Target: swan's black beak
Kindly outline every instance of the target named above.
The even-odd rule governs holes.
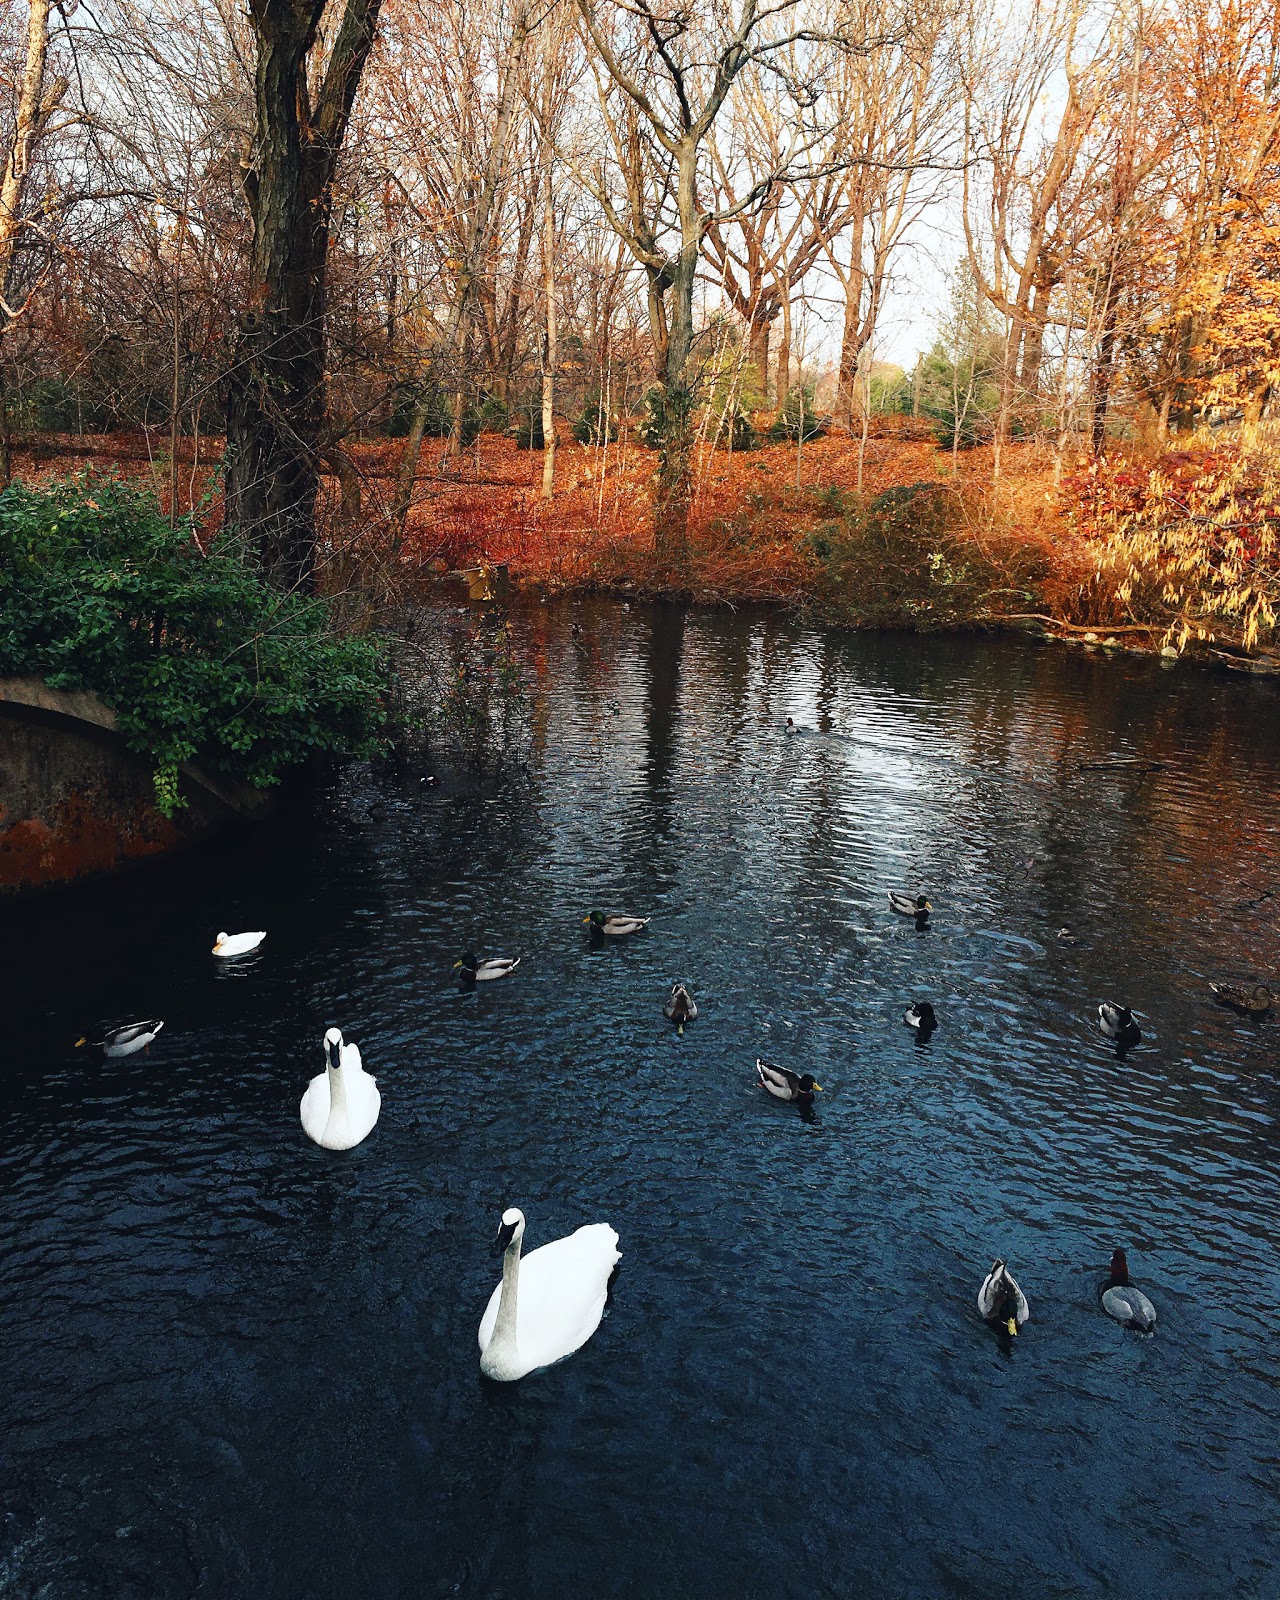
[[[516,1231],[516,1224],[500,1224],[495,1241],[494,1254],[503,1254],[509,1245]]]

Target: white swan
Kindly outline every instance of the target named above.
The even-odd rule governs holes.
[[[233,958],[247,954],[257,949],[266,937],[265,931],[231,934],[220,932],[211,953],[222,958]]]
[[[987,1321],[1001,1324],[1012,1335],[1016,1335],[1020,1326],[1026,1323],[1030,1315],[1028,1301],[1001,1259],[997,1259],[981,1285],[977,1298],[980,1312]]]
[[[380,1093],[373,1078],[363,1070],[359,1048],[353,1043],[344,1043],[340,1030],[330,1027],[324,1038],[326,1070],[311,1080],[300,1104],[301,1123],[307,1136],[327,1150],[346,1150],[360,1143],[372,1130],[378,1119],[380,1108]]]
[[[607,1224],[584,1225],[572,1234],[540,1247],[521,1262],[525,1217],[518,1208],[505,1210],[496,1243],[504,1251],[502,1280],[492,1293],[479,1328],[480,1368],[487,1377],[511,1382],[573,1354],[593,1335],[602,1318],[609,1279],[620,1256],[617,1232]]]

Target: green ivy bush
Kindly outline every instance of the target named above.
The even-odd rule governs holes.
[[[618,418],[606,412],[598,394],[590,393],[585,397],[582,410],[572,424],[571,433],[576,442],[582,445],[599,446],[615,442],[618,436]]]
[[[800,440],[806,442],[829,433],[831,419],[816,410],[812,385],[791,388],[787,393],[770,430],[770,440],[775,443]]]
[[[115,479],[84,477],[35,488],[12,484],[0,498],[0,675],[39,675],[56,688],[90,688],[113,708],[128,746],[153,761],[158,807],[168,816],[181,806],[177,769],[194,758],[211,770],[266,788],[315,753],[369,754],[383,742],[385,672],[382,648],[374,639],[336,633],[325,600],[280,592],[264,582],[234,535],[221,536],[201,551],[185,518],[173,529],[151,494]]]
[[[539,401],[536,409],[531,407],[523,409],[519,414],[519,419],[513,431],[513,436],[517,449],[524,450],[541,451],[545,449],[545,441],[541,405]]]

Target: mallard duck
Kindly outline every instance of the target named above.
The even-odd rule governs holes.
[[[598,911],[593,911],[583,920],[585,924],[590,924],[592,934],[620,937],[636,933],[646,926],[651,919],[618,914],[606,915]]]
[[[823,1092],[822,1086],[808,1073],[798,1074],[790,1069],[765,1062],[758,1057],[755,1063],[758,1084],[772,1096],[781,1100],[810,1104],[816,1092]]]
[[[1134,1019],[1131,1010],[1128,1006],[1119,1006],[1110,1002],[1104,1002],[1098,1006],[1099,1025],[1102,1032],[1122,1046],[1129,1046],[1138,1043],[1141,1038],[1141,1029]]]
[[[903,1019],[906,1025],[924,1032],[931,1032],[937,1027],[936,1015],[930,1002],[915,1002],[905,1011]]]
[[[76,1048],[89,1046],[107,1057],[123,1057],[148,1049],[165,1024],[160,1020],[147,1020],[124,1025],[108,1030],[100,1041],[90,1041],[84,1036],[76,1041]]]
[[[687,983],[677,980],[672,985],[668,999],[664,1006],[664,1015],[670,1020],[676,1023],[678,1033],[682,1035],[686,1024],[695,1020],[698,1014],[698,1009]]]
[[[1102,1304],[1107,1313],[1117,1320],[1142,1332],[1152,1332],[1156,1322],[1155,1308],[1145,1294],[1130,1285],[1125,1251],[1117,1247],[1113,1253],[1109,1278],[1102,1292]]]
[[[220,932],[212,949],[214,956],[226,959],[242,956],[256,950],[266,937],[265,931],[231,934]]]
[[[473,951],[467,950],[459,961],[454,962],[455,970],[460,969],[460,976],[464,981],[475,982],[491,981],[507,976],[517,968],[521,958],[494,958],[479,960]]]
[[[887,894],[890,907],[895,913],[916,918],[924,918],[932,911],[932,905],[922,893],[913,898],[900,892],[889,890]]]
[[[1266,1016],[1280,1001],[1280,996],[1265,986],[1259,985],[1252,988],[1228,984],[1212,983],[1208,984],[1218,1003],[1246,1015],[1257,1018]]]
[[[997,1258],[979,1289],[977,1299],[980,1311],[985,1319],[1006,1329],[1011,1336],[1016,1336],[1018,1330],[1029,1318],[1029,1305],[1025,1296],[1007,1269],[1003,1260]]]

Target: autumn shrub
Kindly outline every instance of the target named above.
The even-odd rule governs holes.
[[[0,674],[37,675],[55,687],[93,689],[114,711],[127,745],[153,762],[158,807],[168,815],[181,807],[179,768],[189,760],[265,789],[311,755],[368,753],[380,743],[385,681],[381,647],[372,639],[337,632],[326,600],[276,590],[264,582],[244,548],[229,534],[201,548],[186,518],[172,528],[151,493],[115,479],[85,477],[29,488],[13,483],[0,497]]]
[[[985,518],[982,538],[974,533],[983,510],[975,491],[944,483],[927,481],[890,489],[865,502],[841,489],[820,490],[815,500],[832,514],[808,535],[808,545],[819,565],[818,594],[833,610],[867,624],[921,628],[957,626],[1027,609],[1034,600],[1047,569],[1043,547],[1018,538],[1012,529],[993,529]]]
[[[1224,640],[1249,652],[1273,638],[1280,609],[1280,462],[1258,429],[1248,429],[1232,442],[1191,451],[1172,452],[1150,464],[1116,456],[1097,460],[1063,485],[1064,510],[1096,559],[1099,574],[1111,574],[1116,598],[1134,621],[1163,624],[1165,641],[1183,649],[1191,641]]]

